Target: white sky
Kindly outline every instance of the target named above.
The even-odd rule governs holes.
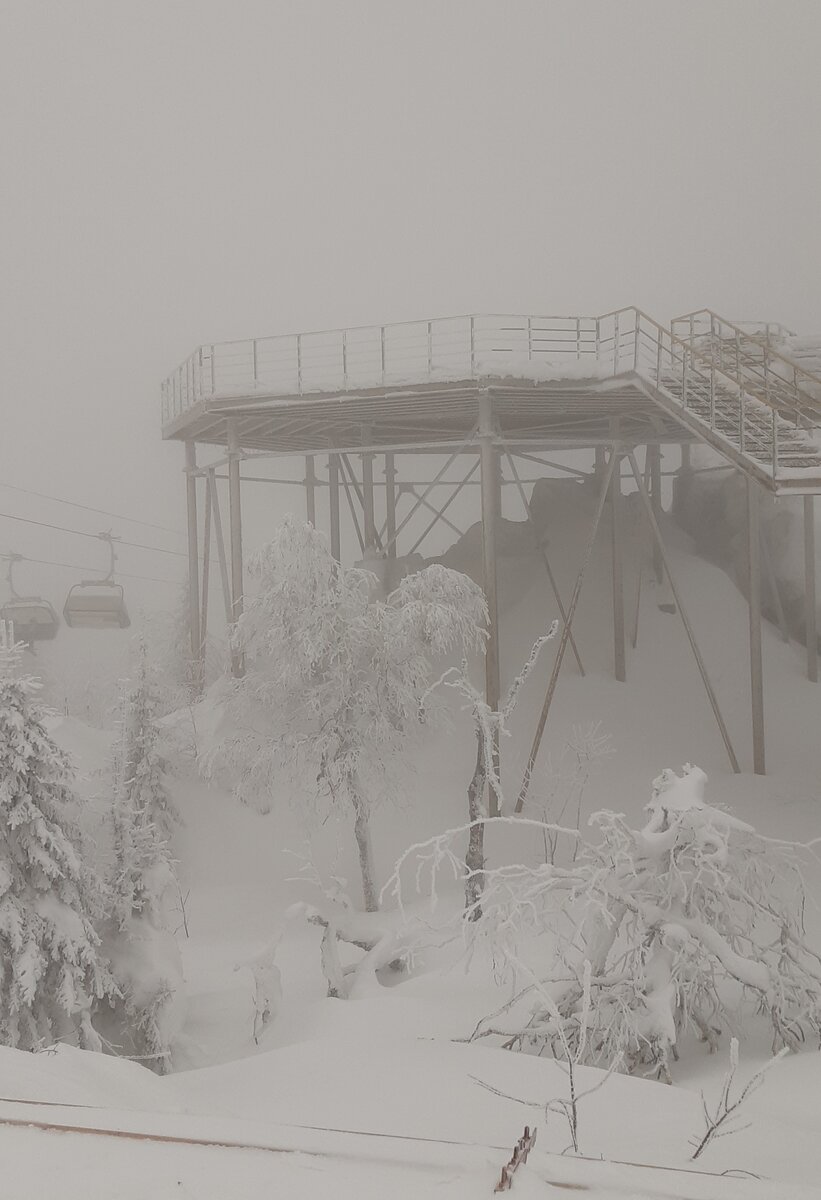
[[[634,302],[660,319],[704,305],[737,319],[773,318],[802,331],[821,331],[821,155],[821,2],[805,0],[199,0],[0,0],[1,241],[0,362],[0,478],[182,528],[181,447],[159,441],[159,379],[202,341],[485,310],[594,314]],[[94,563],[100,547],[0,521],[0,546]],[[0,489],[0,509],[97,530],[107,522]],[[168,576],[175,561],[123,550],[123,569]],[[121,525],[125,537],[160,541],[162,535]]]

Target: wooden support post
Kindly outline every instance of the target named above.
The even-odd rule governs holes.
[[[204,683],[205,675],[204,669],[208,626],[208,618],[210,583],[210,566],[212,511],[211,494],[213,481],[210,472],[205,476],[205,504],[203,542],[201,604],[200,637],[200,652],[201,676]]]
[[[377,544],[377,534],[375,522],[374,487],[374,481],[373,464],[374,456],[372,452],[362,453],[362,480],[363,529],[366,555],[375,553]]]
[[[316,527],[316,479],[314,455],[306,455],[305,460],[305,464],[306,474],[305,478],[306,496],[306,510],[307,520],[312,526]]]
[[[746,481],[747,495],[747,538],[748,572],[749,630],[753,755],[754,773],[765,775],[765,731],[761,615],[760,538],[760,516],[757,486],[748,476]]]
[[[396,481],[395,456],[393,452],[387,452],[385,456],[386,502],[386,523],[385,536],[387,545],[386,552],[389,558],[396,558]]]
[[[226,623],[229,633],[233,621],[232,606],[227,560],[216,475],[213,468],[208,468],[208,477],[210,484],[211,503],[218,557]]]
[[[804,546],[805,568],[805,618],[808,680],[818,682],[818,640],[816,586],[816,553],[814,496],[808,495],[803,497],[804,505]]]
[[[789,643],[790,638],[789,631],[778,582],[769,551],[768,540],[764,523],[762,523],[760,529],[760,539],[762,562],[767,582],[767,587],[772,599],[781,631],[781,635],[783,643]]]
[[[488,611],[488,637],[486,645],[485,700],[493,712],[499,711],[500,702],[499,630],[497,586],[496,537],[498,482],[498,453],[496,449],[492,399],[488,393],[482,393],[479,402],[479,439],[480,447],[483,584]],[[491,816],[498,816],[498,802],[493,789],[488,789],[488,811]],[[494,747],[494,754],[498,759],[498,747]]]
[[[199,667],[201,651],[199,567],[196,471],[196,443],[190,440],[185,442],[188,552],[188,594],[190,645],[193,677],[195,687],[199,689]]]
[[[611,480],[610,491],[611,519],[612,576],[614,645],[614,670],[616,681],[626,682],[625,614],[624,609],[623,556],[623,523],[620,461],[617,461]]]
[[[661,454],[660,445],[652,444],[647,446],[647,453],[650,481],[650,493],[656,520],[660,523],[663,510],[662,506],[661,485],[662,481],[661,470]],[[653,566],[656,583],[661,584],[664,578],[664,571],[663,564],[658,546],[654,539],[653,546]]]
[[[330,454],[328,460],[329,496],[329,514],[331,553],[337,562],[341,562],[340,496],[340,482],[339,477],[340,463],[338,454]]]
[[[227,432],[228,450],[230,549],[232,598],[232,624],[236,625],[243,612],[244,591],[242,533],[241,488],[240,466],[241,462],[241,449],[235,420],[229,419]],[[232,671],[235,676],[241,676],[244,672],[242,657],[235,649],[232,653]]]
[[[516,486],[526,513],[526,516],[543,561],[552,591],[563,622],[567,623],[567,615],[547,553],[535,520],[513,457],[509,449],[505,446],[506,457]],[[585,675],[583,664],[571,631],[569,635],[571,648],[577,663],[581,676]]]
[[[605,470],[598,503],[582,562],[568,607],[567,618],[562,629],[556,656],[538,722],[519,794],[514,811],[519,814],[523,809],[557,684],[559,675],[571,632],[572,625],[584,578],[592,553],[601,519],[609,493],[618,457],[618,448],[615,446]]]
[[[653,508],[651,499],[641,475],[633,452],[629,452],[628,456],[632,471],[656,541],[659,547],[665,571],[677,610],[680,616],[714,715],[734,772],[739,773],[740,767],[723,718],[691,625],[682,604],[680,595],[673,577],[658,523]]]
[[[678,474],[673,483],[673,515],[680,520],[683,507],[687,501],[689,488],[692,482],[691,447],[689,443],[681,443],[681,461]]]

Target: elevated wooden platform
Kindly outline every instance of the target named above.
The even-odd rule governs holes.
[[[626,680],[626,661],[621,502],[623,464],[646,510],[657,579],[666,573],[732,767],[740,769],[707,670],[671,575],[659,524],[662,501],[660,444],[682,444],[682,467],[686,469],[689,444],[700,442],[714,449],[746,478],[750,616],[750,657],[754,770],[764,772],[764,702],[761,642],[760,491],[804,497],[807,675],[817,681],[814,495],[821,492],[821,376],[782,353],[783,338],[775,326],[746,330],[706,310],[677,319],[668,330],[634,307],[594,317],[476,315],[203,345],[196,350],[162,385],[162,437],[184,442],[186,456],[192,661],[202,664],[207,633],[209,564],[212,540],[218,551],[226,623],[233,625],[243,612],[242,461],[257,456],[305,455],[306,516],[316,525],[318,486],[326,489],[331,552],[341,560],[341,496],[346,500],[361,553],[372,564],[398,557],[397,540],[418,512],[427,525],[401,552],[412,555],[446,510],[465,486],[480,484],[483,573],[489,616],[486,668],[486,701],[495,711],[500,702],[495,533],[503,483],[515,487],[529,520],[529,503],[515,459],[584,476],[585,472],[538,457],[538,451],[596,448],[592,480],[600,492],[595,526],[567,609],[558,593],[544,546],[540,549],[562,621],[562,637],[530,760],[535,758],[567,645],[583,668],[570,630],[586,564],[604,508],[610,509],[615,677]],[[395,456],[434,452],[447,459],[433,479],[417,485],[398,479]],[[223,536],[218,469],[227,464],[230,545]],[[204,484],[203,574],[199,574],[198,484]],[[443,478],[464,453],[472,459],[464,478]],[[374,455],[384,455],[384,485],[374,481]],[[198,444],[222,449],[208,462],[198,461]],[[315,456],[327,454],[327,480],[316,475]],[[434,488],[448,488],[449,498],[434,503]],[[412,508],[397,518],[397,504],[409,498]],[[243,670],[235,652],[232,669]]]
[[[163,437],[228,447],[230,426],[243,451],[275,455],[375,451],[447,450],[470,440],[478,420],[481,398],[491,397],[496,432],[507,444],[529,443],[532,447],[593,446],[618,440],[627,445],[704,441],[772,493],[813,494],[821,490],[821,404],[812,377],[769,350],[764,366],[745,349],[733,356],[728,347],[728,323],[722,322],[715,340],[690,321],[691,337],[679,337],[632,307],[599,317],[467,316],[396,325],[331,331],[202,346],[163,383]]]

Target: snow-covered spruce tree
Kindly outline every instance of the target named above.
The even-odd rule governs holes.
[[[29,1050],[77,1032],[81,1047],[98,1050],[101,1043],[90,1021],[94,1004],[112,992],[113,983],[101,954],[94,922],[104,913],[100,880],[83,860],[79,831],[73,816],[80,804],[71,787],[71,763],[45,730],[43,711],[37,702],[37,681],[20,673],[20,648],[0,649],[0,1044]]]
[[[496,964],[505,964],[525,986],[508,1004],[478,1025],[473,1036],[502,1035],[507,1046],[566,1056],[584,1046],[583,1062],[606,1067],[618,1061],[628,1070],[654,1074],[669,1081],[682,1030],[692,1028],[713,1050],[722,1031],[739,1027],[752,1010],[771,1022],[774,1052],[784,1046],[797,1050],[808,1038],[821,1039],[821,956],[807,944],[803,923],[805,899],[800,866],[812,849],[763,837],[749,825],[704,801],[705,774],[688,765],[681,776],[667,769],[654,782],[646,826],[634,831],[620,813],[600,812],[590,819],[600,836],[597,842],[585,842],[576,831],[525,818],[507,818],[508,823],[571,838],[577,851],[569,866],[510,864],[485,871],[480,920],[467,928],[491,947]],[[398,893],[402,869],[414,862],[416,879],[454,867],[453,843],[462,830],[453,830],[410,850],[399,864],[389,886]],[[594,1001],[584,1005],[585,985]]]
[[[112,1043],[162,1073],[170,1065],[170,1041],[177,1023],[182,976],[177,945],[168,928],[168,903],[176,882],[170,839],[177,823],[166,785],[155,712],[157,702],[144,641],[140,641],[134,680],[123,687],[119,733],[112,762],[114,871],[111,892],[112,916],[105,934],[112,967],[120,995],[113,1005],[109,1023]]]
[[[271,806],[276,785],[286,775],[304,796],[348,809],[353,814],[366,910],[378,908],[368,816],[374,803],[400,793],[415,735],[437,710],[419,705],[432,680],[433,660],[452,651],[463,654],[482,645],[486,610],[481,590],[466,576],[437,565],[405,578],[384,602],[376,597],[375,577],[366,571],[341,566],[332,556],[325,537],[310,526],[289,518],[250,564],[259,586],[239,624],[237,638],[248,668],[233,690],[234,732],[225,736],[205,763],[207,771],[227,765],[234,775],[236,795],[266,812]]]

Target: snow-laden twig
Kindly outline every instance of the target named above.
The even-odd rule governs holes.
[[[694,1137],[690,1143],[694,1148],[691,1160],[697,1160],[712,1141],[749,1127],[735,1124],[740,1109],[747,1099],[762,1086],[767,1072],[790,1051],[785,1046],[755,1073],[734,1099],[730,1097],[739,1063],[739,1044],[737,1038],[732,1038],[730,1044],[730,1065],[724,1078],[719,1096],[712,1111],[708,1106],[703,1093],[701,1097],[706,1130],[700,1138]]]

